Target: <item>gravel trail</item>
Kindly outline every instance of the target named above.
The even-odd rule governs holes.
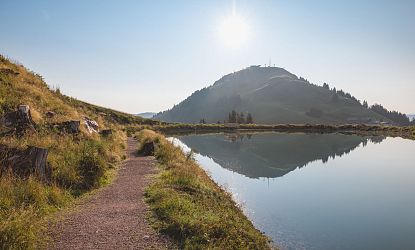
[[[112,184],[100,190],[96,193],[84,199],[77,205],[73,211],[63,214],[60,219],[50,227],[50,233],[52,240],[48,248],[53,249],[171,249],[173,245],[168,237],[159,234],[150,226],[148,220],[149,208],[144,199],[144,189],[150,183],[149,175],[155,174],[155,159],[152,157],[140,157],[135,154],[137,142],[133,139],[128,137],[128,159],[122,164],[117,177]]]

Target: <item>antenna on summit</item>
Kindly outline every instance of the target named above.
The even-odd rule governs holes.
[[[271,67],[271,56],[269,59],[269,63],[268,67]]]

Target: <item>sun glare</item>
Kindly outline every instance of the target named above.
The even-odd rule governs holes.
[[[242,46],[247,41],[249,34],[249,27],[245,19],[239,16],[234,14],[227,18],[223,20],[223,21],[219,27],[219,36],[225,46],[233,48],[237,48]]]

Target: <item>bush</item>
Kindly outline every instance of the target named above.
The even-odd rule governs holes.
[[[104,160],[101,154],[103,151],[102,145],[96,142],[91,141],[84,144],[78,166],[78,170],[82,180],[81,184],[81,188],[89,189],[91,188],[98,187],[101,179],[104,175],[106,170],[108,169]]]

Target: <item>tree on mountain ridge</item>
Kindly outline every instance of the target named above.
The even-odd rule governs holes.
[[[247,115],[246,122],[247,124],[251,124],[254,123],[253,120],[252,116],[249,112]]]
[[[383,107],[383,106],[379,104],[375,104],[370,107],[370,109],[373,111],[387,118],[400,125],[402,125],[406,126],[411,124],[410,120],[409,119],[405,114],[395,111],[390,111]]]
[[[234,110],[233,110],[228,114],[228,118],[227,122],[230,123],[246,124],[253,123],[253,119],[251,114],[249,113],[248,112],[246,117],[245,119],[245,114],[242,112],[238,113]]]

